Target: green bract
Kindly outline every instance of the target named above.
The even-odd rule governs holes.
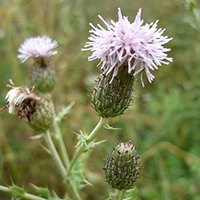
[[[137,153],[136,149],[132,144],[130,140],[129,142],[125,143],[118,143],[117,147],[112,150],[110,157],[107,157],[105,167],[103,168],[105,173],[106,179],[106,180],[112,187],[112,188],[120,190],[126,189],[130,189],[139,176],[139,172],[141,168],[140,160],[140,156]]]
[[[128,73],[128,68],[129,67],[125,66],[124,67],[120,67],[117,76],[115,76],[112,81],[113,73],[114,72],[107,74],[109,75],[103,74],[102,74],[97,78],[95,86],[92,92],[92,98],[91,96],[93,106],[94,108],[100,116],[105,118],[118,116],[124,113],[124,112],[129,106],[132,99],[131,97],[132,95],[134,80],[132,73]]]
[[[53,90],[57,80],[57,78],[54,66],[51,61],[50,58],[35,58],[32,66],[31,73],[32,84],[35,86],[35,89],[42,93],[48,93],[52,91]]]
[[[31,114],[29,116],[28,120],[28,124],[35,130],[39,132],[41,132],[45,131],[49,129],[51,125],[55,114],[54,107],[53,103],[52,103],[50,95],[43,95],[43,98],[39,101],[36,102],[35,107],[35,111]]]

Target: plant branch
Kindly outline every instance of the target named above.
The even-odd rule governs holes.
[[[53,159],[54,159],[57,166],[62,176],[62,177],[66,177],[64,176],[68,173],[67,172],[63,164],[57,151],[52,140],[49,130],[47,130],[45,137],[47,143],[49,148],[51,151]]]
[[[88,136],[87,139],[87,143],[89,143],[93,140],[95,139],[95,138],[106,123],[108,119],[104,118],[101,117],[100,120],[96,126],[91,132]],[[68,172],[69,175],[72,170],[76,162],[80,156],[82,154],[85,147],[83,144],[82,144],[77,150],[71,162]]]
[[[58,170],[59,168],[60,173],[62,176],[63,180],[64,180],[67,173],[67,172],[64,166],[56,149],[52,140],[49,130],[47,130],[45,137],[47,143],[50,150],[51,150],[52,156],[56,163]],[[81,199],[78,193],[73,186],[72,184],[72,187],[68,181],[67,180],[66,184],[68,191],[73,198],[73,200],[81,200]]]

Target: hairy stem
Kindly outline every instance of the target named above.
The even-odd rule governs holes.
[[[22,198],[32,200],[46,200],[48,199],[44,198],[34,195],[30,194],[25,192],[21,197]],[[8,187],[2,186],[0,184],[0,191],[7,193],[11,193],[12,195],[12,192]]]
[[[70,162],[66,148],[65,143],[64,143],[60,127],[57,121],[56,120],[55,118],[53,124],[55,132],[55,133],[57,136],[58,141],[60,150],[62,155],[62,157],[64,161],[65,166],[68,170],[69,169],[70,163]]]
[[[51,151],[53,159],[54,159],[57,166],[63,178],[64,177],[65,177],[67,173],[67,172],[63,164],[57,151],[52,140],[49,130],[47,130],[45,137],[46,141],[48,146]]]
[[[105,118],[100,118],[100,121],[99,122],[93,130],[92,130],[87,139],[87,143],[89,143],[93,140],[95,139],[95,138],[106,123],[107,121],[107,119]],[[72,170],[76,162],[80,156],[82,154],[85,147],[84,145],[81,145],[77,150],[71,162],[68,172],[69,175]]]

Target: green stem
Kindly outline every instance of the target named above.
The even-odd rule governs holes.
[[[53,124],[55,132],[55,133],[57,136],[58,141],[60,150],[62,155],[62,157],[64,161],[65,166],[68,170],[69,169],[70,163],[70,162],[66,148],[62,135],[60,127],[57,121],[56,120],[55,118]]]
[[[63,164],[57,151],[52,140],[49,130],[47,130],[45,137],[47,143],[49,148],[51,151],[52,155],[59,170],[63,178],[64,177],[65,177],[67,173],[67,172]]]
[[[21,197],[22,198],[32,200],[47,200],[47,199],[34,195],[30,194],[25,192]],[[0,186],[0,191],[8,193],[12,193],[12,192],[9,188],[4,186]]]
[[[194,19],[197,25],[199,30],[200,30],[200,22],[199,18],[197,14],[197,10],[194,6],[194,9],[193,7],[191,11],[191,8],[190,10],[192,13]],[[190,2],[191,1],[186,0],[185,1],[185,2],[187,5],[188,7]]]
[[[106,120],[108,119],[104,118],[101,117],[99,122],[93,130],[92,130],[87,139],[87,143],[89,143],[93,140],[95,139],[95,138],[106,123],[108,121]],[[68,172],[69,175],[72,170],[76,162],[80,156],[82,154],[85,147],[84,145],[81,145],[77,150],[71,162]]]
[[[119,200],[123,200],[126,192],[128,190],[123,189],[125,190],[122,190],[120,196],[119,195]]]
[[[192,12],[193,16],[195,20],[199,30],[200,30],[200,21],[198,17],[195,9],[193,9]]]
[[[4,192],[9,193],[11,192],[9,188],[4,186],[1,186],[0,184],[0,191]]]
[[[65,179],[67,172],[64,166],[56,149],[52,140],[49,130],[47,130],[45,137],[47,143],[49,148],[51,151],[53,159],[54,159],[57,166],[61,174],[63,179]],[[68,191],[73,198],[73,200],[81,200],[81,199],[78,193],[73,186],[72,187],[68,181],[66,182]]]

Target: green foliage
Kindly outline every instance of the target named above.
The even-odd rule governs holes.
[[[33,186],[36,191],[38,195],[38,196],[43,197],[47,199],[49,199],[51,196],[51,194],[48,188],[38,187],[34,185]]]
[[[14,199],[18,199],[22,198],[25,193],[24,189],[14,185],[10,187],[11,193]]]

